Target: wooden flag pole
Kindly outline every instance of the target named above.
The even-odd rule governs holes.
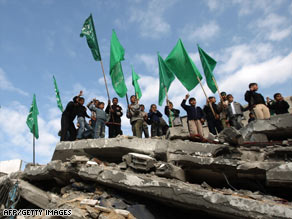
[[[215,112],[213,108],[211,103],[208,101],[208,97],[205,91],[201,82],[200,78],[197,76],[197,80],[198,80],[204,93],[208,103],[212,112],[215,118]]]
[[[108,99],[109,101],[110,99],[109,92],[108,88],[105,74],[102,60],[100,60],[102,70],[104,78],[106,88]]]
[[[34,129],[33,136],[33,164],[35,167],[35,125],[33,125],[33,131]]]
[[[129,107],[129,102],[127,93],[126,92],[126,98],[127,104]]]

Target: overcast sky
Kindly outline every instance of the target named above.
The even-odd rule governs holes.
[[[35,92],[39,111],[39,130],[40,138],[36,142],[36,161],[40,163],[49,162],[56,144],[59,140],[57,133],[60,128],[61,113],[57,107],[54,90],[52,76],[56,77],[64,107],[81,89],[87,102],[94,97],[100,100],[107,101],[106,93],[100,63],[94,61],[85,39],[79,37],[84,20],[92,13],[111,96],[115,96],[109,76],[109,56],[111,32],[113,28],[125,50],[125,59],[122,63],[128,89],[128,95],[134,94],[131,82],[131,63],[141,78],[139,81],[142,91],[141,103],[145,104],[147,112],[152,103],[158,104],[158,89],[159,85],[157,57],[157,51],[165,59],[180,38],[200,71],[203,74],[196,45],[197,43],[218,62],[214,72],[220,90],[232,93],[237,101],[246,104],[243,96],[250,82],[258,82],[260,92],[265,96],[271,97],[276,92],[280,92],[285,96],[292,95],[292,4],[291,0],[167,0],[110,0],[0,0],[0,89],[1,97],[0,120],[0,160],[19,158],[27,162],[32,162],[32,136],[25,122]],[[187,91],[176,79],[169,89],[169,97],[178,108]],[[201,87],[197,86],[189,94],[197,98],[199,106],[203,107],[205,100]],[[131,134],[128,120],[124,115],[122,125],[125,134]],[[124,110],[127,104],[124,97],[120,102]],[[203,79],[206,92],[211,95]],[[162,113],[164,108],[157,107]],[[182,109],[181,115],[186,115]]]

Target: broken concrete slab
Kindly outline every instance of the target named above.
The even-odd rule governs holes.
[[[79,172],[80,177],[82,177],[87,180],[92,180],[114,188],[153,198],[170,203],[175,206],[179,207],[202,210],[216,216],[222,216],[230,218],[236,218],[240,217],[245,218],[288,218],[292,217],[292,205],[283,205],[271,200],[266,200],[263,196],[259,199],[255,200],[239,193],[230,192],[230,193],[223,192],[219,190],[208,190],[198,185],[186,183],[175,180],[169,180],[153,176],[149,176],[142,174],[136,174],[129,172],[124,172],[114,168],[105,167],[102,172],[96,169],[98,168],[86,167],[82,167]]]
[[[132,153],[128,153],[128,154],[123,156],[122,158],[125,163],[126,161],[127,166],[139,171],[149,172],[150,170],[154,169],[155,165],[155,163],[157,163],[156,159],[154,159],[154,158],[144,154]]]
[[[189,131],[188,129],[182,126],[179,126],[175,127],[170,127],[167,132],[166,135],[166,139],[175,140],[173,139],[178,139],[185,140],[189,139],[190,136]]]
[[[266,183],[271,186],[284,187],[292,187],[292,163],[291,162],[280,165],[268,170],[266,174]]]
[[[155,165],[156,168],[155,173],[158,176],[160,176],[168,178],[177,179],[185,182],[186,181],[185,174],[184,170],[181,168],[170,163],[160,162]]]
[[[258,120],[254,121],[241,129],[240,130],[241,133],[243,137],[246,142],[250,142],[260,140],[258,141],[263,141],[264,136],[265,136],[270,140],[285,140],[289,138],[292,138],[292,115],[290,114],[282,114],[280,115],[272,116],[270,119],[266,120]],[[259,139],[259,136],[255,136],[254,134],[261,134]]]
[[[96,157],[102,160],[106,160],[109,162],[122,162],[122,156],[127,154],[131,152],[145,154],[150,155],[154,155],[156,150],[161,151],[159,150],[167,151],[162,147],[167,147],[166,143],[162,144],[163,141],[166,142],[165,140],[157,139],[150,139],[130,138],[121,137],[106,139],[93,139],[83,140],[71,142],[61,142],[56,145],[56,148],[52,158],[52,160],[60,160],[64,161],[74,155],[84,155],[88,157]]]
[[[244,141],[242,136],[240,132],[233,127],[227,127],[223,129],[224,130],[220,132],[219,137],[219,141],[222,143],[226,142],[230,144],[230,145],[234,145],[234,146],[243,144]]]

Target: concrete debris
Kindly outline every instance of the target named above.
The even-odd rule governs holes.
[[[279,115],[273,116],[268,120],[257,120],[250,123],[246,126],[241,129],[240,131],[244,139],[244,141],[249,142],[264,142],[268,140],[287,140],[288,138],[292,138],[292,115],[290,114],[283,114]]]
[[[9,193],[18,181],[20,201],[16,203],[16,208],[72,209],[72,214],[69,218],[127,219],[138,218],[179,218],[186,214],[185,218],[203,217],[228,218],[292,218],[292,124],[291,115],[273,116],[270,120],[255,121],[240,130],[236,130],[232,127],[226,128],[220,133],[219,138],[220,143],[216,143],[217,138],[212,139],[212,143],[193,142],[184,126],[169,129],[167,138],[145,139],[122,136],[110,139],[83,140],[72,142],[61,142],[57,144],[52,161],[45,165],[27,165],[23,171],[8,175],[0,175],[0,210],[5,208]]]
[[[140,170],[145,172],[149,172],[150,170],[154,168],[155,163],[157,162],[156,159],[153,158],[147,155],[135,153],[130,153],[128,154],[123,156],[122,158],[123,160],[127,165],[128,166],[136,170]]]

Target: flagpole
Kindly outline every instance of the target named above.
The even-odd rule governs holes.
[[[102,60],[100,60],[102,70],[104,78],[106,88],[108,99],[109,101],[110,99],[109,92],[108,88],[105,74]]]
[[[33,125],[34,132],[33,133],[33,164],[35,167],[35,125]]]
[[[215,112],[213,108],[211,103],[208,101],[208,97],[205,91],[201,82],[200,78],[197,76],[197,80],[198,80],[204,93],[209,105],[214,116],[215,118]]]
[[[126,92],[126,98],[127,104],[129,107],[129,102],[127,93]]]
[[[169,107],[168,93],[167,90],[166,86],[164,86],[165,90],[166,100],[169,112],[169,116],[171,123],[172,127],[174,127],[173,123],[173,119],[171,117],[171,111]]]

